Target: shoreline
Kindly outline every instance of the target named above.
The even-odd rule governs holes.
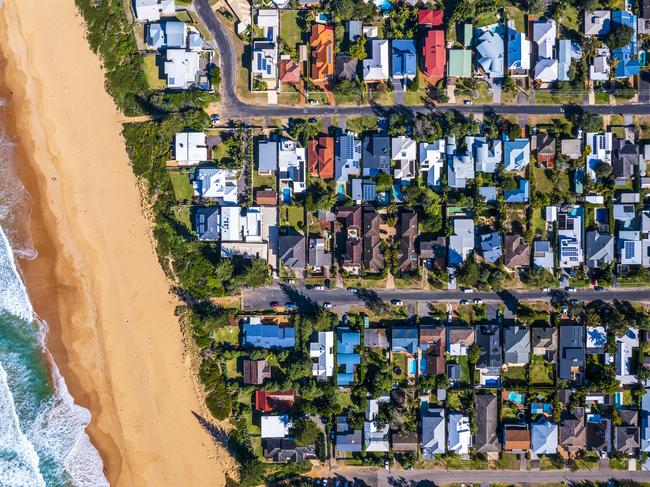
[[[48,323],[47,345],[76,403],[90,410],[92,419],[86,431],[104,461],[104,471],[111,485],[223,485],[228,459],[193,415],[205,410],[195,391],[189,356],[174,312],[175,302],[152,247],[150,227],[140,203],[140,194],[125,151],[118,111],[106,91],[100,63],[85,41],[83,21],[72,0],[66,0],[54,11],[47,11],[35,0],[21,0],[19,7],[13,2],[4,4],[0,22],[2,26],[0,95],[7,98],[5,112],[7,132],[14,142],[19,163],[18,172],[32,200],[30,228],[37,259],[18,262],[36,314]]]

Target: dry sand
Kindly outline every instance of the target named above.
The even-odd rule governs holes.
[[[148,223],[142,212],[139,195],[120,133],[120,117],[111,98],[104,92],[104,78],[98,58],[90,50],[84,38],[84,25],[71,0],[59,0],[49,9],[42,0],[10,0],[1,7],[0,46],[4,55],[2,82],[9,104],[10,131],[25,162],[22,177],[34,200],[32,234],[39,256],[35,261],[20,262],[36,312],[51,326],[48,344],[76,402],[90,410],[93,418],[87,432],[100,452],[111,484],[129,486],[222,486],[227,459],[193,414],[201,410],[174,310],[175,302],[168,292],[169,286],[153,252]]]

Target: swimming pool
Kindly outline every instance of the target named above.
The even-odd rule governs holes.
[[[523,405],[525,400],[524,395],[521,394],[513,391],[510,391],[507,396],[507,399],[513,403]]]
[[[408,369],[409,375],[416,375],[417,373],[417,364],[415,359],[409,359],[408,362]]]
[[[283,203],[287,204],[291,203],[291,189],[289,188],[284,188],[282,192],[283,198]]]
[[[394,4],[389,1],[391,0],[373,0],[373,2],[380,10],[385,11],[393,10],[395,8]]]

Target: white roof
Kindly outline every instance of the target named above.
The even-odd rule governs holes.
[[[552,82],[558,80],[558,61],[555,59],[540,58],[536,64],[534,70],[534,79],[538,80],[542,82]]]
[[[182,89],[188,89],[197,82],[197,74],[199,70],[200,56],[198,52],[192,52],[181,49],[170,49],[166,51],[166,60],[164,64],[164,72],[167,78],[167,84],[169,88]]]
[[[471,219],[458,218],[453,220],[454,230],[454,234],[449,237],[449,252],[450,256],[449,261],[450,266],[459,264],[465,260],[474,248],[475,230],[474,221]]]
[[[469,448],[471,444],[471,434],[469,417],[458,413],[451,413],[448,417],[448,451],[461,455],[469,453]]]
[[[611,165],[611,159],[613,144],[613,136],[612,132],[607,132],[603,133],[587,133],[585,137],[585,146],[590,147],[591,151],[586,160],[586,164],[587,174],[593,179],[597,179],[596,174],[596,169],[599,164],[604,163]]]
[[[261,416],[261,438],[285,438],[289,433],[291,425],[288,415],[275,416]]]
[[[550,18],[544,21],[540,20],[533,22],[533,41],[537,43],[538,47],[538,57],[549,59],[553,58],[553,50],[555,46],[557,35],[556,22]]]
[[[413,139],[405,136],[400,136],[391,138],[391,159],[400,161],[403,160],[416,160],[417,144]]]
[[[205,134],[201,132],[180,132],[175,135],[175,160],[182,164],[195,165],[208,160],[208,154]]]
[[[221,215],[221,241],[242,241],[241,222],[241,207],[223,207],[220,209]]]
[[[389,78],[389,40],[378,40],[376,39],[372,41],[372,57],[367,59],[363,60],[363,79],[366,81],[383,81]]]
[[[334,331],[320,331],[318,334],[318,341],[310,343],[310,357],[318,360],[313,362],[312,371],[312,375],[316,376],[318,380],[325,380],[333,375],[334,365]]]
[[[175,0],[135,0],[134,3],[136,20],[141,21],[156,21],[160,19],[161,15],[166,16],[174,15],[175,11]]]
[[[593,58],[593,62],[590,66],[590,80],[595,81],[608,81],[610,76],[610,68],[609,61],[610,53],[609,49],[605,48],[601,48],[597,50],[597,55]]]
[[[441,183],[442,172],[445,162],[445,157],[446,143],[445,139],[439,139],[431,143],[419,143],[419,167],[420,171],[428,171],[427,180],[428,185],[435,187],[439,186]]]
[[[194,191],[195,195],[205,198],[219,200],[223,203],[228,204],[237,204],[238,176],[238,172],[235,170],[219,168],[205,167],[201,167],[196,170],[194,178]]]

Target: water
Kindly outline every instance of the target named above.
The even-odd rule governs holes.
[[[101,458],[85,433],[85,429],[90,420],[90,412],[76,404],[68,392],[64,381],[45,346],[47,325],[35,317],[27,292],[16,267],[14,257],[35,258],[27,226],[31,209],[29,196],[17,178],[15,167],[17,163],[10,141],[0,131],[0,487],[43,486],[107,486]]]

